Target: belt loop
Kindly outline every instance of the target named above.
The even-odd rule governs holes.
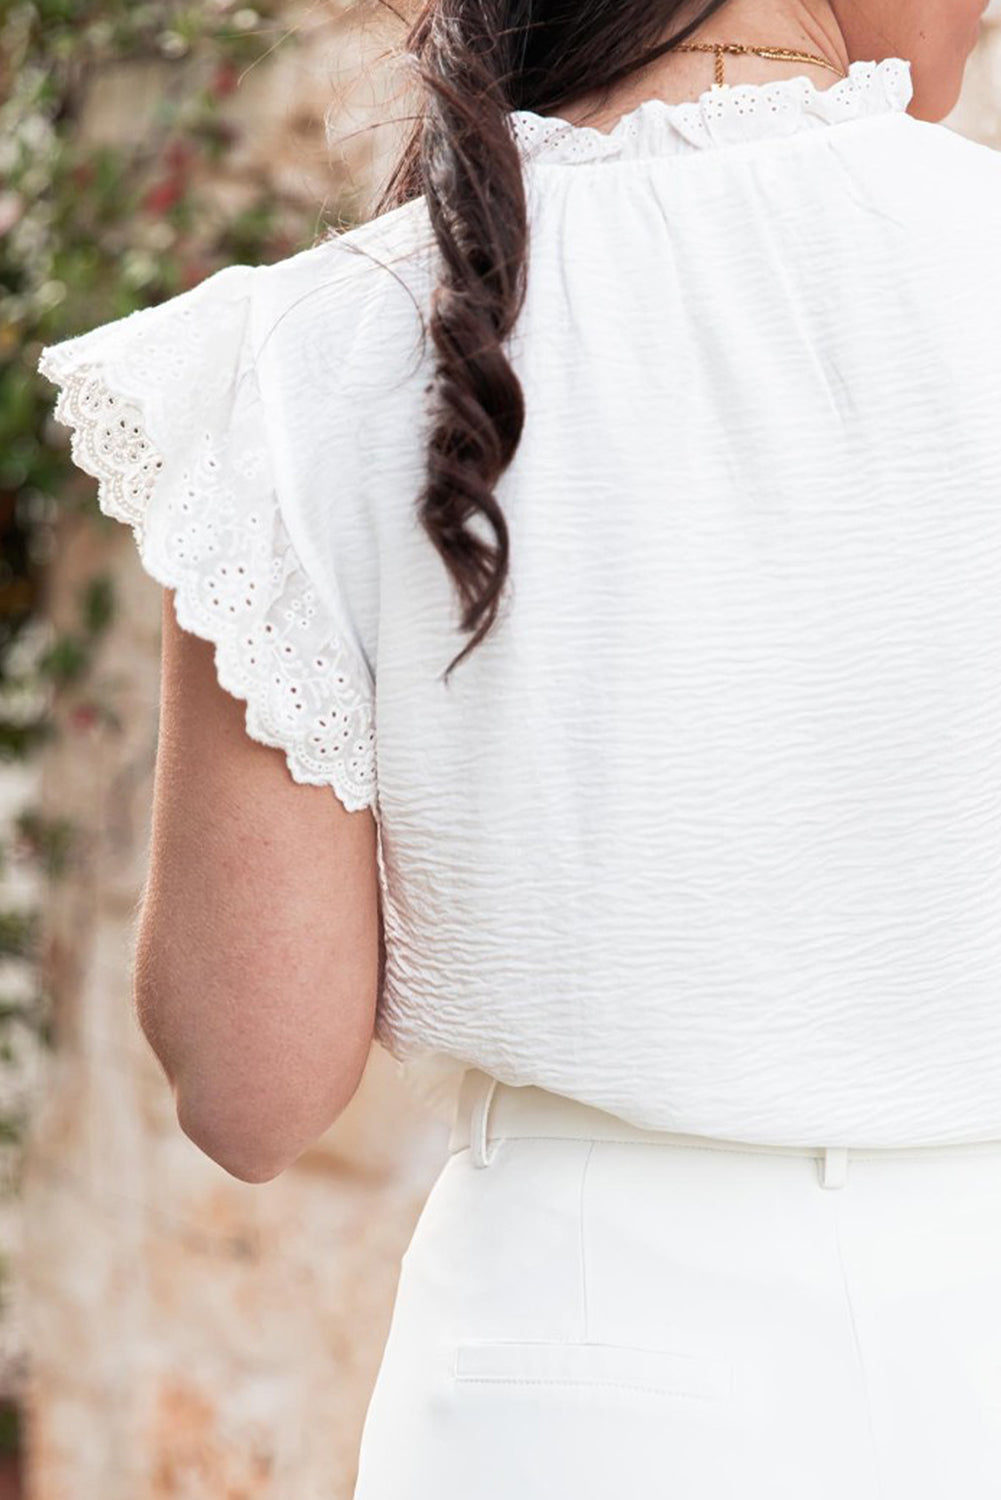
[[[821,1163],[821,1183],[824,1188],[839,1188],[844,1186],[847,1180],[848,1162],[848,1148],[842,1147],[824,1147]]]
[[[487,1130],[490,1105],[499,1080],[483,1073],[478,1086],[471,1114],[470,1135],[471,1159],[474,1166],[479,1167],[489,1166],[495,1152],[487,1149]]]

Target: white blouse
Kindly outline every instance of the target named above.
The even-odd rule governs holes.
[[[525,165],[531,232],[527,304],[508,347],[528,405],[523,443],[496,491],[511,529],[511,577],[499,623],[443,685],[443,670],[466,642],[450,577],[415,518],[429,421],[425,392],[432,354],[420,334],[434,280],[434,249],[423,198],[269,267],[231,266],[170,300],[44,350],[39,368],[61,388],[56,411],[107,513],[131,524],[145,569],[175,591],[179,624],[214,643],[221,685],[245,701],[247,733],[283,751],[290,775],[376,817],[387,956],[376,1034],[429,1105],[447,1116],[464,1065],[565,1093],[644,1125],[774,1143],[897,1144],[1001,1138],[1001,157],[945,127],[911,117],[908,61],[854,62],[848,78],[821,89],[803,77],[709,90],[693,103],[642,102],[608,133],[519,110],[511,116]]]

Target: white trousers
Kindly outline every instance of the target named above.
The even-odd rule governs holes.
[[[902,1149],[778,1148],[634,1130],[613,1117],[535,1089],[514,1089],[469,1071],[447,1158],[427,1200],[402,1263],[388,1340],[364,1425],[355,1500],[996,1500],[1001,1496],[1001,1142]]]

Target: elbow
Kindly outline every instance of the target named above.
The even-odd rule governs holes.
[[[231,1176],[246,1183],[262,1184],[280,1176],[336,1121],[358,1088],[368,1050],[351,1037],[324,1056],[310,1041],[304,1024],[290,1040],[274,1029],[266,1034],[263,1025],[246,1035],[242,1013],[237,1019],[240,1035],[224,1020],[225,1006],[213,1010],[214,1026],[195,1023],[169,989],[155,990],[146,985],[137,996],[138,1019],[142,1029],[169,1082],[180,1130],[195,1146]]]
[[[216,1103],[211,1110],[199,1106],[196,1096],[179,1086],[174,1087],[177,1122],[183,1133],[196,1147],[233,1177],[245,1183],[262,1184],[275,1179],[294,1162],[304,1146],[295,1146],[274,1132],[264,1132],[259,1129],[240,1125],[240,1121],[228,1122]]]
[[[246,1183],[261,1184],[275,1179],[288,1168],[334,1124],[352,1097],[359,1081],[356,1076],[342,1084],[328,1078],[314,1089],[275,1090],[273,1076],[269,1088],[237,1085],[231,1075],[212,1084],[205,1075],[203,1062],[197,1084],[192,1079],[175,1078],[173,1085],[177,1122],[188,1139],[229,1174]]]

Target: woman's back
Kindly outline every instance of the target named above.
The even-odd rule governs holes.
[[[915,1143],[1001,1136],[1001,874],[995,829],[1001,810],[1001,275],[1001,163],[992,151],[908,115],[909,65],[891,57],[822,92],[797,78],[676,107],[651,99],[607,135],[519,111],[513,119],[526,159],[531,230],[527,300],[508,349],[525,394],[525,434],[495,493],[511,530],[511,593],[495,629],[444,683],[459,623],[451,582],[413,515],[427,439],[428,349],[420,341],[435,265],[423,199],[271,268],[225,270],[184,297],[63,346],[47,370],[77,392],[64,406],[120,514],[141,504],[147,543],[221,651],[261,737],[284,748],[297,779],[328,781],[348,807],[371,806],[378,822],[386,960],[376,1033],[430,1100],[447,1112],[464,1066],[570,1095],[644,1125],[763,1142]],[[86,399],[96,374],[130,409],[150,444],[109,456],[102,402]],[[194,466],[212,478],[193,515],[185,498]],[[182,445],[197,407],[201,448],[175,460]]]

